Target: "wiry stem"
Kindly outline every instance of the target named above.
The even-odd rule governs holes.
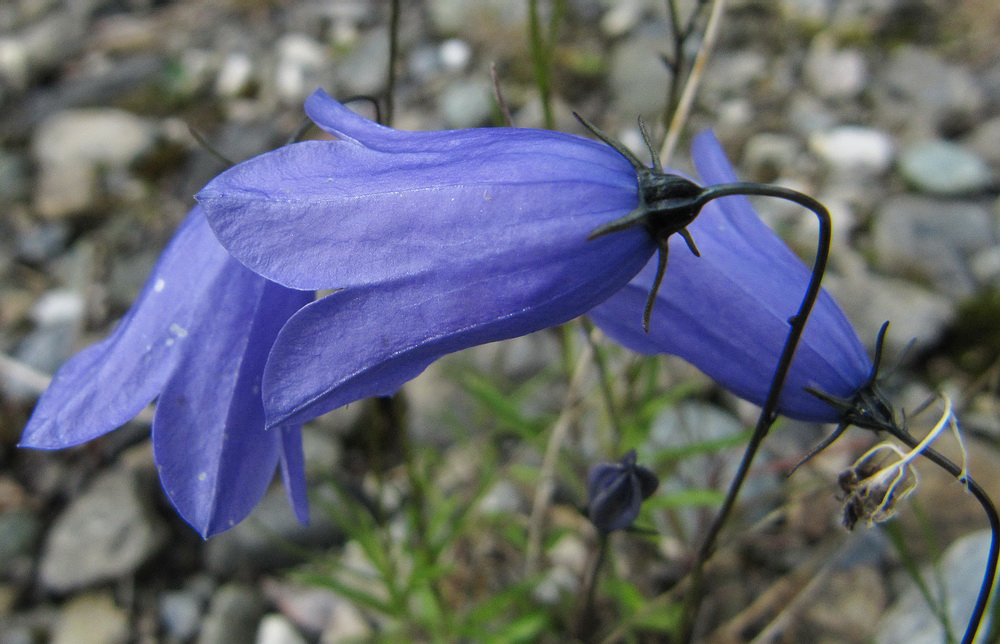
[[[721,20],[725,10],[725,0],[715,0],[712,7],[708,23],[705,30],[701,47],[698,53],[675,111],[669,125],[666,136],[659,155],[665,163],[669,164],[672,153],[680,136],[681,129],[686,121],[694,101],[695,96],[719,31]]]
[[[720,510],[716,516],[698,552],[692,571],[685,618],[683,624],[683,641],[690,640],[703,589],[703,572],[705,563],[713,553],[719,535],[732,510],[758,450],[778,415],[778,401],[798,344],[811,311],[820,292],[821,281],[826,269],[830,250],[832,225],[829,213],[821,203],[806,195],[780,187],[738,182],[713,186],[705,190],[699,200],[703,205],[713,199],[736,194],[770,196],[786,199],[813,211],[819,220],[819,239],[811,277],[798,311],[790,320],[790,328],[775,370],[765,402],[736,474]]]

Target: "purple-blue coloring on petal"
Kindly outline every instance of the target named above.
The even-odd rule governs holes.
[[[390,394],[440,356],[466,347],[530,333],[578,317],[628,283],[656,248],[646,231],[635,229],[587,242],[589,231],[632,210],[638,202],[636,173],[629,163],[610,147],[581,137],[541,130],[498,128],[436,132],[401,132],[379,126],[351,112],[322,93],[307,102],[307,111],[327,130],[345,138],[338,141],[308,141],[267,153],[227,170],[204,188],[197,197],[221,242],[234,256],[261,275],[292,288],[339,290],[293,315],[278,337],[264,374],[264,399],[269,425],[303,421],[365,396]]]
[[[693,256],[678,235],[670,239],[669,263],[654,306],[649,334],[641,328],[641,314],[655,274],[655,259],[629,285],[589,313],[593,320],[606,334],[629,349],[646,354],[666,353],[681,356],[738,396],[762,406],[789,329],[788,319],[797,313],[811,273],[797,256],[761,221],[745,196],[724,197],[709,203],[688,229],[702,253],[700,258]],[[838,413],[803,389],[812,386],[832,395],[848,397],[867,380],[871,367],[869,356],[846,317],[825,289],[819,296],[796,353],[779,402],[779,411],[787,416],[805,421],[838,422]],[[735,174],[714,134],[705,131],[695,139],[693,156],[702,181],[709,185],[736,181]]]
[[[243,520],[264,493],[281,455],[292,505],[300,518],[306,514],[303,475],[297,425],[266,432],[260,390],[266,358],[280,327],[297,310],[313,299],[310,293],[290,290],[264,280],[235,261],[215,239],[199,206],[194,208],[165,250],[136,302],[107,339],[82,351],[59,370],[40,400],[22,435],[21,447],[55,449],[77,445],[121,426],[159,396],[152,432],[154,457],[165,490],[181,516],[206,538]]]

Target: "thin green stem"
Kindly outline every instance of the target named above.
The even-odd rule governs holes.
[[[529,43],[535,75],[535,81],[538,88],[542,104],[544,124],[547,129],[555,129],[555,120],[552,102],[551,79],[551,66],[552,40],[554,36],[556,17],[556,11],[554,7],[548,34],[543,34],[539,5],[539,0],[528,0],[529,18]]]
[[[600,386],[611,426],[616,436],[616,444],[622,435],[623,427],[620,415],[611,386],[612,379],[603,348],[595,339],[594,335],[597,330],[593,323],[588,318],[583,317],[580,322],[584,330],[586,339],[593,352],[593,360],[598,372]],[[618,453],[617,444],[613,452]]]
[[[386,118],[383,125],[391,126],[394,118],[394,111],[397,61],[399,57],[399,36],[401,12],[401,0],[391,0],[390,7],[389,36],[389,48],[386,97]]]

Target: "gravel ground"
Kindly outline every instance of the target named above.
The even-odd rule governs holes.
[[[340,597],[287,582],[279,571],[298,560],[267,534],[322,552],[339,548],[345,536],[334,521],[319,517],[307,528],[296,525],[278,489],[265,499],[252,524],[203,543],[172,511],[158,489],[144,419],[77,449],[48,454],[14,448],[46,376],[82,347],[104,336],[133,300],[163,245],[192,203],[192,194],[225,166],[193,138],[189,126],[234,162],[280,145],[302,124],[301,101],[319,85],[337,97],[379,93],[387,84],[388,7],[374,0],[3,0],[0,12],[0,642],[332,642],[369,635],[376,624]],[[783,0],[776,2],[732,1],[686,133],[713,126],[743,177],[795,187],[826,202],[836,220],[833,259],[827,284],[865,340],[872,341],[884,319],[893,320],[887,359],[896,361],[915,338],[892,395],[911,410],[932,390],[948,391],[959,405],[974,477],[1000,497],[1000,414],[996,399],[1000,346],[1000,46],[1000,5],[988,0]],[[868,443],[855,435],[789,481],[751,491],[751,498],[781,496],[782,524],[760,529],[720,558],[710,614],[725,622],[712,641],[746,641],[767,625],[778,629],[769,641],[796,641],[765,615],[782,604],[822,642],[939,641],[882,531],[838,532],[832,480]],[[427,0],[404,5],[394,125],[404,129],[462,128],[493,124],[492,64],[518,126],[543,125],[525,36],[526,2]],[[636,116],[659,123],[670,77],[658,57],[671,47],[662,5],[652,0],[568,0],[554,60],[558,129],[583,134],[570,112],[577,110],[634,148],[640,143]],[[976,507],[954,484],[928,470],[919,494],[936,539],[955,545],[943,581],[957,596],[977,590],[985,544]],[[341,437],[364,419],[360,405],[317,422],[306,434],[310,472],[350,468],[350,447]],[[407,390],[417,439],[458,451],[435,427],[434,410],[456,404],[446,368],[433,368]],[[472,364],[495,364],[500,351],[505,375],[522,378],[560,355],[550,335],[541,334],[456,358]],[[667,444],[686,425],[730,431],[754,412],[725,398],[726,408],[688,400],[656,420]],[[760,203],[761,214],[795,247],[809,253],[816,226],[780,204]],[[820,433],[803,427],[803,438],[773,449],[766,462],[777,472],[785,470]],[[486,496],[497,507],[513,512],[525,504],[524,492],[506,481]],[[579,565],[575,541],[548,553],[554,569]],[[666,579],[680,540],[663,539],[657,574]],[[462,453],[446,454],[449,476],[468,483]],[[747,579],[725,575],[757,558],[758,569]],[[919,531],[917,516],[901,518],[902,534]],[[691,375],[679,362],[666,361],[665,369]],[[689,168],[682,148],[674,166]]]

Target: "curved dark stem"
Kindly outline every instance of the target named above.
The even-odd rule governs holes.
[[[583,582],[582,603],[578,609],[575,628],[577,637],[583,639],[586,632],[592,624],[588,624],[594,617],[595,592],[599,575],[606,559],[610,539],[608,534],[600,533],[596,554]]]
[[[190,124],[187,125],[189,132],[199,145],[217,159],[221,161],[227,168],[235,165],[235,163],[215,148],[209,144],[207,140],[203,137],[201,133]]]
[[[989,602],[1000,559],[1000,517],[990,497],[977,482],[962,471],[964,470],[944,456],[932,449],[927,448],[922,451],[923,456],[962,482],[981,505],[989,521],[991,533],[991,543],[985,572],[978,597],[961,642],[963,644],[972,644],[982,623]],[[918,445],[919,441],[903,428],[886,428],[887,432],[912,449]]]
[[[701,206],[716,198],[740,194],[778,197],[799,204],[815,213],[819,221],[819,235],[816,255],[809,283],[798,311],[789,321],[790,328],[773,376],[766,400],[737,472],[724,501],[699,550],[693,567],[683,628],[682,641],[689,641],[693,630],[695,618],[702,593],[704,565],[714,552],[717,539],[732,510],[758,450],[778,415],[778,401],[796,349],[811,311],[819,294],[821,282],[829,258],[832,224],[828,210],[818,201],[808,196],[786,188],[750,183],[737,182],[708,187],[697,199]]]

